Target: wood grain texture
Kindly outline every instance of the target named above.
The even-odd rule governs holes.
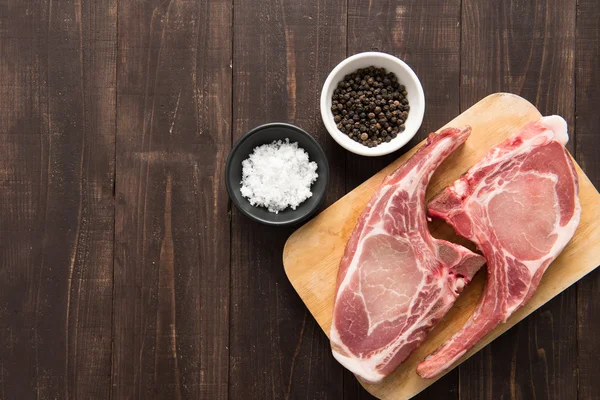
[[[234,207],[232,211],[231,308],[231,340],[230,399],[268,399],[293,398],[338,399],[342,397],[342,368],[332,357],[328,340],[292,289],[283,270],[281,255],[285,239],[293,230],[262,226],[245,218]],[[277,121],[294,123],[316,137],[330,160],[343,160],[344,152],[328,135],[321,122],[318,100],[322,85],[331,69],[345,57],[346,25],[346,0],[301,2],[294,1],[236,0],[234,4],[235,13],[233,66],[234,70],[234,141],[250,129],[263,123]],[[330,180],[326,203],[330,203],[344,194],[344,163],[331,163]]]
[[[116,214],[115,239],[114,339],[112,385],[112,398],[161,399],[226,399],[228,394],[229,220],[227,196],[222,182],[224,178],[224,161],[231,144],[231,5],[229,1],[157,1],[119,1],[119,20]]]
[[[1,4],[0,37],[0,238],[0,380],[0,399],[109,398],[110,383],[113,199],[115,92],[115,1],[108,1],[96,6],[90,1],[66,1],[53,3],[44,1],[20,1]]]
[[[543,115],[558,114],[566,119],[570,127],[571,139],[567,147],[574,156],[574,65],[575,1],[509,1],[489,2],[464,0],[462,4],[461,109],[465,109],[489,93],[500,91],[515,93],[527,99],[538,108]],[[576,291],[574,287],[566,291],[476,355],[460,367],[460,397],[511,398],[575,398],[577,390]]]
[[[88,2],[65,1],[58,3],[25,1],[10,4],[9,14],[13,18],[3,18],[0,29],[0,243],[0,272],[2,283],[0,294],[0,399],[53,398],[109,398],[110,378],[113,206],[114,137],[115,107],[114,99],[115,27],[114,2],[108,1],[97,7]]]
[[[596,187],[600,189],[600,114],[597,109],[600,102],[600,8],[595,0],[579,0],[577,9],[576,56],[576,150],[577,160]],[[578,398],[583,399],[591,399],[600,398],[600,382],[598,378],[598,360],[600,356],[600,343],[597,338],[597,332],[600,332],[600,271],[597,270],[577,284],[577,328],[578,350]]]
[[[267,228],[251,223],[230,207],[223,183],[224,161],[232,142],[253,126],[278,120],[295,123],[316,136],[328,155],[332,175],[325,205],[332,203],[402,154],[368,159],[351,155],[334,143],[321,124],[318,100],[321,86],[330,70],[347,55],[370,50],[386,51],[405,59],[420,77],[428,101],[423,127],[406,149],[489,93],[505,90],[522,95],[544,112],[565,115],[571,128],[570,150],[595,185],[600,188],[600,114],[595,110],[600,102],[600,14],[597,0],[450,0],[299,0],[146,0],[0,0],[0,356],[0,399],[137,398],[268,398],[363,399],[371,397],[350,374],[332,359],[328,340],[298,298],[282,272],[281,249],[292,229]],[[595,377],[600,348],[594,334],[600,329],[600,274],[597,270],[460,366],[452,372],[421,393],[418,398],[600,398],[600,381]]]
[[[415,152],[414,148],[365,182],[296,231],[287,241],[284,251],[284,264],[288,277],[325,332],[330,328],[338,264],[343,254],[345,245],[362,210],[376,188],[385,177]],[[595,223],[600,217],[600,195],[580,168],[576,166],[580,182],[580,196],[582,207],[581,222],[573,238],[561,254],[547,270],[536,292],[528,303],[512,315],[506,323],[498,326],[467,353],[457,364],[468,358],[507,330],[591,271],[600,263],[600,254],[594,250],[600,242],[600,227]],[[541,114],[526,100],[512,94],[497,94],[486,97],[445,126],[471,125],[473,133],[464,145],[449,157],[433,176],[428,188],[428,198],[455,180],[484,155],[487,150],[530,122],[538,120]],[[460,296],[453,307],[417,350],[385,380],[379,385],[363,385],[372,393],[381,398],[409,398],[435,381],[419,378],[415,370],[418,363],[462,327],[476,306],[484,283],[484,274],[479,274]],[[453,236],[440,221],[434,220],[430,227],[434,236],[453,241]]]
[[[368,1],[350,0],[348,14],[348,55],[366,51],[380,51],[392,54],[402,59],[410,65],[418,76],[424,89],[427,103],[422,127],[404,149],[388,156],[368,158],[347,153],[346,158],[347,170],[346,188],[348,192],[386,166],[407,150],[423,140],[427,134],[435,130],[459,114],[460,12],[460,0],[444,1],[430,0],[426,1],[410,0],[378,0]],[[420,399],[430,398],[437,399],[441,397],[448,399],[458,398],[458,371],[453,371],[426,391],[419,395]],[[357,393],[362,393],[366,399],[370,397],[362,388],[352,374],[346,371],[344,383],[346,396],[354,399]]]
[[[427,105],[422,127],[408,144],[395,154],[382,157],[362,157],[347,153],[347,191],[352,189],[386,166],[400,155],[424,139],[427,135],[452,118],[459,114],[460,0],[441,2],[436,0],[426,1],[375,0],[367,2],[350,0],[348,14],[348,55],[366,51],[382,51],[396,56],[407,62],[419,77],[426,95]]]

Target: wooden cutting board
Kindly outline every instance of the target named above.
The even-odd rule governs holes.
[[[290,236],[284,248],[283,261],[288,278],[323,330],[328,336],[330,328],[338,267],[346,243],[362,210],[383,178],[414,154],[421,143],[325,210]],[[591,271],[600,264],[600,195],[580,168],[576,165],[580,183],[580,197],[582,208],[581,222],[573,238],[562,253],[547,270],[536,292],[528,304],[512,315],[506,323],[499,326],[482,340],[453,366],[454,367],[478,351],[518,322]],[[454,181],[471,166],[482,158],[485,152],[530,122],[538,119],[541,115],[533,105],[519,96],[498,92],[485,98],[447,124],[445,127],[468,125],[472,126],[472,134],[465,144],[447,159],[436,172],[428,188],[427,199]],[[459,297],[454,306],[417,350],[393,373],[377,386],[360,382],[369,392],[381,399],[407,399],[417,394],[435,381],[420,378],[416,373],[416,365],[462,327],[476,306],[485,282],[485,272],[480,272]],[[429,226],[434,236],[463,244],[467,242],[457,237],[449,226],[436,219]]]

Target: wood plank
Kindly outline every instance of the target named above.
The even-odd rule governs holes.
[[[223,0],[200,2],[191,0],[174,2],[154,1],[143,2],[119,1],[117,155],[114,316],[114,345],[112,383],[112,398],[225,399],[228,391],[229,223],[226,192],[223,185],[224,161],[231,144],[231,2]]]
[[[576,153],[578,161],[596,187],[600,189],[600,130],[600,114],[597,109],[600,99],[600,69],[598,65],[600,58],[600,32],[599,28],[600,12],[597,0],[580,0],[577,7],[576,56]],[[600,271],[595,271],[577,285],[577,327],[578,349],[578,398],[583,399],[600,398],[600,383],[597,372],[600,347],[596,334],[600,329]]]
[[[342,368],[332,357],[328,340],[293,290],[284,273],[281,258],[284,241],[293,230],[262,226],[248,220],[234,208],[232,212],[231,306],[231,345],[230,398],[236,399],[301,398],[342,399]],[[304,2],[259,0],[236,0],[234,6],[234,123],[233,130],[235,141],[248,130],[266,122],[280,121],[293,123],[308,131],[318,140],[330,160],[343,160],[343,151],[329,136],[322,125],[319,108],[319,96],[322,85],[331,69],[345,57],[346,25],[346,0]],[[330,163],[331,172],[326,205],[344,194],[344,161]]]
[[[393,161],[400,155],[424,139],[428,133],[435,130],[460,113],[459,107],[460,9],[460,0],[445,1],[387,0],[375,0],[367,2],[356,0],[350,0],[349,5],[348,36],[348,55],[366,51],[383,51],[397,56],[407,62],[413,69],[421,81],[425,92],[426,106],[423,124],[416,136],[404,148],[392,155],[367,159],[347,152],[347,169],[346,190],[351,190]],[[453,371],[421,394],[417,398],[458,398],[458,371]],[[345,380],[345,395],[349,398],[355,398],[355,392],[362,393],[365,398],[370,397],[362,388],[352,374],[346,371]]]
[[[2,282],[0,294],[0,399],[51,398],[109,398],[110,381],[113,213],[114,209],[113,189],[115,121],[115,98],[116,2],[111,0],[99,4],[89,1],[38,2],[32,1],[3,3],[0,24],[0,169],[0,274]]]
[[[331,321],[338,264],[343,254],[346,243],[362,210],[382,180],[416,151],[417,146],[338,201],[295,232],[287,241],[284,251],[284,264],[288,277],[325,332],[329,332]],[[546,271],[537,290],[529,302],[511,316],[506,323],[498,326],[463,356],[456,365],[467,359],[531,313],[539,308],[594,269],[600,262],[600,254],[595,249],[600,241],[600,227],[595,223],[600,217],[600,195],[580,168],[575,165],[580,184],[580,196],[582,208],[581,222],[574,236],[561,254]],[[522,98],[512,94],[498,93],[485,98],[450,122],[446,126],[471,125],[474,131],[464,145],[447,159],[431,180],[427,194],[429,198],[455,180],[484,155],[489,149],[532,121],[537,121],[541,116],[538,110]],[[383,398],[404,398],[412,396],[432,384],[434,380],[421,379],[416,373],[417,364],[463,326],[478,302],[485,278],[482,274],[466,287],[454,306],[420,346],[384,382],[377,385],[363,385],[372,393]],[[440,220],[434,220],[430,225],[433,236],[453,241],[455,236]]]
[[[504,91],[519,94],[533,103],[543,115],[558,114],[564,117],[572,129],[574,122],[574,51],[575,1],[561,1],[557,0],[524,2],[505,1],[495,2],[464,0],[462,5],[461,104],[463,110],[490,93]],[[489,346],[460,367],[460,398],[575,398],[577,389],[576,294],[575,288],[570,288]],[[568,147],[573,155],[575,141],[571,140]]]

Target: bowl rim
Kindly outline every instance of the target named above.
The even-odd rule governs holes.
[[[320,98],[321,117],[326,128],[331,137],[341,146],[351,152],[363,156],[380,156],[389,154],[394,152],[405,146],[416,134],[422,125],[425,109],[425,99],[423,87],[417,75],[407,63],[395,56],[387,53],[370,51],[355,54],[341,61],[330,73],[327,77],[323,85]],[[413,111],[417,112],[412,114],[415,118],[415,128],[410,131],[405,130],[402,140],[395,139],[390,142],[391,146],[386,146],[380,145],[372,148],[361,146],[365,148],[357,148],[351,147],[347,141],[351,139],[346,135],[338,130],[333,120],[333,116],[330,111],[326,106],[327,100],[327,93],[337,75],[340,73],[341,69],[350,64],[359,60],[371,57],[389,60],[404,70],[417,86],[417,102],[421,105]]]
[[[329,165],[327,157],[317,140],[305,130],[293,124],[282,122],[270,122],[258,126],[245,133],[232,147],[226,159],[225,184],[227,192],[231,201],[242,214],[252,220],[266,225],[275,226],[288,226],[295,225],[304,221],[314,214],[321,206],[325,198],[329,179]],[[323,190],[319,193],[313,193],[316,199],[315,205],[307,209],[307,212],[293,219],[282,221],[272,221],[265,219],[259,217],[246,211],[243,207],[239,206],[237,198],[232,192],[233,188],[230,182],[230,173],[232,166],[232,157],[246,140],[253,135],[267,128],[282,127],[291,129],[308,138],[313,144],[322,157],[326,173],[319,175],[317,179],[324,179],[324,185]]]

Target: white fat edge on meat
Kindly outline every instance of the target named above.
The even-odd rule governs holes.
[[[553,132],[555,140],[561,144],[562,146],[566,146],[569,139],[567,128],[567,123],[563,117],[556,115],[552,115],[550,116],[543,117],[540,119],[540,123],[549,130]]]
[[[364,229],[370,229],[369,220],[367,220],[364,225],[360,234],[361,238],[357,244],[357,250],[351,260],[350,264],[347,269],[343,279],[337,291],[335,301],[336,305],[339,296],[347,287],[352,277],[356,272],[359,255],[362,253],[362,246],[365,239],[363,236]],[[343,342],[336,327],[334,318],[331,325],[330,332],[330,340],[342,349],[346,354],[354,354]],[[379,194],[379,199],[371,206],[371,210],[377,207],[379,202],[392,187],[391,185],[385,185],[381,187],[381,191]],[[333,349],[332,348],[332,353],[340,363],[353,372],[360,375],[359,372],[342,362],[339,358],[349,359],[349,358],[340,354]],[[366,310],[366,301],[360,287],[361,283],[359,278],[359,287],[357,292],[353,291],[354,295],[360,296],[361,299]],[[370,328],[370,315],[367,313],[368,322]]]
[[[381,234],[388,234],[384,229],[382,220],[371,225],[370,221],[373,216],[372,214],[364,225],[363,230],[360,234],[361,238],[357,244],[357,250],[354,255],[344,277],[336,294],[336,300],[340,293],[348,286],[352,276],[358,268],[357,261],[362,253],[362,249],[364,242],[369,238]],[[424,168],[418,168],[422,164],[417,164],[404,179],[410,178],[411,182],[420,181],[425,173]],[[386,184],[379,195],[379,199],[371,207],[372,210],[380,206],[381,200],[389,190],[394,190],[395,185],[390,184]],[[451,147],[454,142],[450,137],[442,139],[446,147],[441,147],[440,153]],[[403,184],[403,188],[409,193],[409,197],[414,196],[414,191],[418,189],[418,185],[412,185],[406,188]],[[390,196],[385,205],[383,215],[387,215],[394,196]],[[369,333],[372,332],[371,325],[370,315],[367,314],[369,325]],[[364,230],[370,228],[371,230],[368,234],[363,235]],[[360,295],[365,305],[366,303],[359,286]],[[415,173],[415,169],[419,169],[419,173]],[[378,325],[387,321],[381,321]],[[432,170],[429,174],[433,174]],[[411,173],[415,176],[410,176]]]
[[[332,353],[334,357],[340,364],[353,373],[368,381],[372,383],[377,383],[382,380],[385,376],[379,372],[378,372],[376,368],[372,368],[372,366],[366,364],[364,359],[361,359],[350,357],[345,356],[333,350]]]
[[[495,147],[488,152],[483,159],[471,167],[465,178],[472,176],[471,172],[492,165],[499,167],[507,161],[510,161],[520,154],[530,151],[531,147],[537,147],[555,139],[564,146],[568,140],[568,136],[566,132],[566,123],[562,117],[557,116],[541,117],[540,122],[548,129],[529,139],[516,149],[507,150],[501,147]],[[450,188],[459,196],[463,198],[467,194],[469,187],[468,182],[464,178],[456,181]],[[551,259],[555,259],[565,246],[564,240],[557,239],[551,251],[552,255]],[[468,197],[470,202],[478,198],[477,193],[482,189],[479,187]],[[534,273],[534,262],[527,262],[526,265],[530,273]],[[575,221],[570,221],[569,224],[574,223],[573,231],[578,226],[579,215]],[[469,238],[481,249],[480,241],[476,238]],[[556,181],[557,177],[553,174],[546,174]],[[511,315],[514,310],[512,310],[505,316],[505,320]],[[496,196],[489,195],[487,202]],[[540,142],[540,137],[545,137],[546,141]],[[462,208],[468,208],[468,204],[464,204]],[[487,203],[485,206],[480,208],[487,210]],[[579,201],[575,206],[580,209]],[[488,242],[493,243],[489,238],[485,238]],[[485,219],[490,220],[486,212]],[[569,236],[573,235],[565,232],[565,236]],[[497,186],[496,192],[502,191]],[[507,251],[503,250],[506,256]],[[511,257],[515,258],[511,253]]]
[[[505,154],[494,154],[494,157],[490,158],[484,158],[490,162],[484,164],[480,163],[475,164],[480,167],[496,163],[501,159],[511,158],[523,153],[528,153],[531,148],[540,146],[548,143],[553,140],[565,147],[569,139],[567,131],[567,123],[563,118],[557,115],[550,115],[552,116],[541,117],[538,121],[546,130],[539,133],[533,137],[523,141],[523,144],[516,149],[507,150],[503,148],[496,147],[493,149]],[[540,141],[540,138],[546,138],[546,141]]]
[[[523,153],[529,152],[532,146],[544,145],[553,140],[565,146],[568,141],[567,125],[565,120],[560,116],[555,115],[541,118],[540,121],[547,130],[526,141],[519,148],[506,152],[500,157],[489,159],[499,166],[503,165],[505,161],[512,159]],[[549,264],[556,259],[571,239],[580,221],[581,210],[580,199],[576,196],[574,212],[572,218],[564,227],[560,226],[561,214],[557,213],[553,231],[550,235],[554,234],[558,236],[546,256],[540,259],[532,260],[518,260],[528,268],[532,277],[544,263]],[[482,208],[485,212],[485,219],[489,221],[489,216],[486,212],[489,208],[489,202],[499,194],[509,182],[505,182],[501,185],[496,184],[496,189],[486,195],[486,203],[482,203]],[[555,174],[530,171],[525,173],[552,180],[556,186],[559,177]],[[454,186],[456,193],[460,195],[466,192],[466,183],[459,179]],[[521,306],[523,302],[518,302],[505,314],[504,322],[517,309]],[[502,248],[503,258],[519,259],[507,250]],[[478,198],[478,193],[484,185],[477,188],[469,198],[470,202]],[[544,142],[539,142],[539,136],[545,136],[548,140]],[[483,168],[486,164],[477,164],[477,169]],[[485,239],[491,243],[494,241],[489,238]]]
[[[502,143],[491,149],[486,153],[482,159],[471,167],[467,173],[467,176],[472,176],[471,171],[480,169],[490,165],[499,164],[506,159],[511,159],[524,152],[528,152],[530,148],[527,144],[538,146],[544,144],[539,141],[540,137],[546,137],[548,142],[554,139],[564,147],[568,141],[567,124],[563,118],[557,115],[542,117],[538,121],[548,130],[541,132],[534,137],[527,140],[517,149],[508,150],[501,147]],[[452,188],[457,195],[465,195],[468,186],[464,179],[459,179],[452,184]]]
[[[367,358],[353,357],[349,357],[341,354],[332,349],[333,355],[345,368],[371,382],[376,383],[384,377],[377,369],[380,364],[384,363],[389,356],[396,353],[398,348],[411,342],[408,340],[409,336],[422,327],[431,325],[433,314],[430,312],[439,299],[450,293],[444,279],[435,280],[441,291],[439,296],[433,301],[429,303],[429,307],[422,313],[420,318],[415,323],[412,329],[404,332],[385,346],[379,349],[377,353],[371,355]],[[353,354],[344,346],[340,346],[349,354]],[[420,292],[423,288],[423,281],[418,288]],[[457,297],[450,294],[454,300]]]
[[[336,302],[339,294],[343,292],[348,285],[352,275],[357,267],[357,261],[358,257],[362,252],[362,246],[365,239],[363,232],[367,229],[371,228],[369,222],[370,218],[366,220],[360,233],[359,232],[360,239],[357,244],[357,249],[354,254],[346,271],[344,278],[340,284],[336,296]],[[382,186],[379,195],[379,199],[371,206],[371,210],[375,209],[378,205],[381,198],[383,198],[388,191],[391,190],[391,186],[386,184],[387,185]]]
[[[439,298],[449,295],[455,300],[456,296],[451,293],[452,289],[447,287],[447,279],[440,279],[435,281],[440,290],[440,296],[433,301],[413,326],[413,328],[408,330],[380,349],[376,354],[368,358],[350,357],[343,355],[332,349],[333,356],[345,367],[354,373],[372,382],[376,382],[383,377],[375,368],[391,355],[389,349],[395,349],[407,341],[409,335],[420,328],[431,324],[432,315],[429,313]],[[381,234],[389,234],[384,230],[381,220],[372,225],[366,220],[363,230],[370,226],[371,231],[363,237],[361,231],[361,239],[357,245],[358,250],[355,254],[348,268],[337,293],[338,296],[347,286],[357,267],[357,260],[362,252],[362,245],[369,237]],[[333,322],[330,333],[331,340],[347,354],[353,354],[342,341]],[[421,173],[416,173],[414,168],[410,172],[416,176],[411,177],[412,183],[416,179],[421,180],[426,172],[423,168],[418,168]],[[370,316],[367,312],[369,325],[368,334],[370,335],[377,326],[391,320],[384,320],[372,326]],[[416,292],[421,293],[424,289],[425,283],[426,274],[424,274]],[[383,188],[379,196],[383,198],[388,191],[393,189],[395,185],[389,185]],[[385,206],[384,215],[388,213],[390,205],[394,196],[390,196]],[[449,138],[445,138],[446,147],[452,147],[453,141]],[[354,295],[360,295],[366,308],[366,304],[360,285],[359,292]],[[371,210],[380,206],[378,201],[373,204]],[[414,190],[419,189],[414,184],[410,196],[414,195]],[[409,311],[414,305],[414,298],[408,306]],[[421,270],[426,269],[419,264]],[[433,170],[428,172],[433,175]]]
[[[530,152],[533,147],[544,145],[554,140],[564,146],[568,142],[567,126],[566,122],[561,116],[553,115],[554,116],[543,117],[539,120],[548,130],[543,132],[523,142],[523,144],[516,149],[508,151],[494,159],[485,160],[493,162],[480,163],[476,164],[477,170],[482,168],[491,164],[496,164],[496,169],[514,159],[521,154]],[[556,258],[567,243],[560,244],[560,233],[556,231],[560,228],[560,215],[558,212],[554,233],[559,236],[548,254],[552,255],[552,259]],[[486,195],[487,203],[481,203],[483,210],[489,210],[489,202],[496,197],[496,195],[504,191],[504,186],[511,182],[506,181],[501,185],[495,183],[495,189]],[[552,180],[556,185],[558,178],[555,174],[530,171],[522,174],[530,174],[540,177]],[[577,215],[576,221],[570,221],[569,224],[575,222],[574,227],[571,227],[565,231],[572,231],[569,236],[571,236],[578,224],[580,211],[581,207],[577,198],[576,204],[576,208],[574,216]],[[466,183],[461,178],[457,183],[454,188],[457,194],[464,194],[466,190]],[[479,185],[475,191],[469,198],[471,203],[474,199],[479,199],[478,193],[482,189],[491,185]],[[532,274],[537,270],[535,260],[532,262],[523,262]],[[539,137],[546,137],[547,141],[539,142]],[[516,257],[505,250],[503,251],[516,259]],[[500,176],[496,181],[503,180]],[[489,220],[489,217],[486,212],[486,219]],[[461,185],[457,185],[460,181]]]

